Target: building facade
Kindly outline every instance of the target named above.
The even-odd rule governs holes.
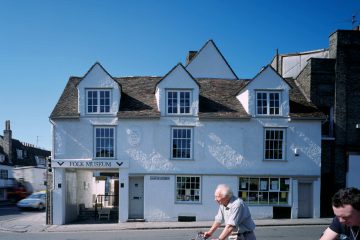
[[[15,201],[22,197],[18,195],[19,189],[25,189],[26,192],[31,193],[35,191],[46,189],[45,180],[46,171],[45,167],[46,159],[51,155],[50,151],[38,148],[31,144],[25,143],[13,138],[9,120],[5,122],[5,128],[3,132],[3,136],[0,136],[0,201],[6,201],[10,200]]]
[[[331,198],[336,191],[344,186],[360,188],[360,178],[359,174],[360,168],[360,110],[359,106],[360,84],[360,70],[359,66],[360,58],[360,33],[359,28],[352,30],[339,30],[330,35],[329,40],[329,49],[323,50],[323,54],[318,53],[308,58],[306,62],[301,64],[298,57],[298,62],[286,63],[290,61],[286,56],[295,56],[296,54],[288,54],[281,57],[275,57],[272,63],[273,68],[277,65],[284,69],[280,73],[291,72],[291,65],[301,69],[295,74],[287,76],[294,78],[296,83],[307,99],[313,103],[326,114],[326,118],[322,124],[322,159],[321,176],[322,180],[321,201],[322,202],[321,211],[322,216],[332,216],[331,202]]]
[[[217,208],[214,198],[214,189],[220,183],[230,184],[236,196],[242,197],[249,205],[254,218],[270,218],[284,216],[291,218],[320,216],[321,123],[323,115],[299,90],[294,81],[282,78],[270,65],[266,67],[251,80],[240,80],[211,39],[198,51],[191,51],[185,66],[179,63],[163,77],[112,77],[99,63],[95,63],[83,77],[71,77],[50,117],[53,134],[53,156],[52,163],[54,178],[52,195],[52,217],[52,223],[64,224],[77,219],[81,208],[92,208],[100,202],[102,207],[110,207],[118,212],[117,220],[121,222],[137,219],[155,221],[212,220]]]

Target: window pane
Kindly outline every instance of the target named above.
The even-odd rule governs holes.
[[[176,187],[177,185],[176,193],[177,193],[176,197],[176,201],[187,202],[200,202],[200,177],[188,177],[184,176],[186,177],[177,177],[176,180],[177,180]]]
[[[248,191],[241,191],[240,190],[239,195],[238,197],[242,199],[244,200],[242,201],[248,202],[249,198],[248,200]]]
[[[177,92],[175,92],[169,91],[167,95],[168,111],[168,113],[177,113],[178,109],[177,111]]]
[[[258,191],[259,189],[259,179],[257,178],[250,178],[250,191]]]
[[[259,192],[258,199],[259,197],[259,204],[267,204],[269,203],[268,196],[268,192]]]
[[[261,178],[260,181],[260,190],[263,191],[268,191],[269,189],[269,179],[267,178]]]
[[[279,194],[278,192],[269,192],[269,203],[272,204],[278,204],[278,200]]]
[[[283,191],[289,191],[290,179],[288,178],[281,178],[280,181],[280,190]]]
[[[280,103],[280,100],[279,93],[269,93],[269,111],[270,115],[280,114],[279,113]]]
[[[290,187],[290,178],[266,177],[259,177],[261,178],[254,177],[250,178],[246,177],[239,177],[239,184],[238,197],[242,198],[246,202],[250,204],[270,205],[277,205],[282,204],[289,205]],[[251,185],[247,188],[248,183]]]
[[[105,158],[114,157],[114,129],[112,128],[96,128],[95,131],[95,148],[96,150],[95,155],[96,157]]]
[[[180,100],[179,98],[180,106],[180,113],[189,113],[190,107],[189,108],[190,104],[190,93],[188,92],[180,92]]]
[[[249,197],[248,197],[249,199],[248,200],[249,204],[258,204],[258,192],[249,192]]]
[[[249,178],[240,178],[239,181],[239,189],[244,190],[248,190],[249,188]]]
[[[289,196],[288,192],[280,192],[279,195],[280,193],[279,198],[279,204],[288,204],[289,200],[288,202]]]
[[[284,130],[280,129],[266,129],[265,132],[265,136],[264,153],[265,159],[277,159],[282,160],[283,158],[283,150],[284,142],[283,144],[284,138]]]
[[[279,179],[277,178],[270,178],[270,190],[277,191],[279,190]]]
[[[191,141],[192,143],[191,129],[181,128],[175,128],[177,129],[173,129],[173,136],[172,143],[173,141],[172,148],[172,154],[173,158],[184,158],[188,159],[191,158],[191,145],[192,147]]]

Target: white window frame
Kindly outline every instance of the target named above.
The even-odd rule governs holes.
[[[195,175],[177,175],[175,178],[175,202],[178,203],[201,203],[202,200],[201,195],[201,186],[202,188],[201,180],[202,182],[201,176]],[[182,193],[184,194],[179,194],[179,191],[186,191]],[[180,182],[178,181],[180,178]]]
[[[86,110],[86,114],[107,114],[111,113],[112,96],[112,92],[111,89],[86,89],[85,93],[86,95],[85,99],[86,103],[85,102]],[[108,105],[106,104],[101,104],[101,100],[103,100],[100,98],[101,92],[109,93],[109,100],[108,98],[109,103]],[[91,105],[89,105],[89,93],[91,92],[96,92],[97,96],[96,102],[95,102]],[[89,107],[91,107],[91,106],[96,108],[96,111],[89,111]],[[108,111],[100,111],[101,107],[108,108]]]
[[[97,126],[95,127],[94,128],[94,158],[99,159],[114,159],[116,155],[116,131],[115,127],[111,126]],[[97,156],[98,149],[103,149],[112,150],[112,156],[110,155],[106,156],[103,155]],[[101,133],[100,131],[100,136],[97,135],[97,130],[102,131],[102,130],[106,131],[107,129],[111,130],[113,135],[112,136],[105,136],[101,134],[107,134],[105,133]],[[112,148],[108,146],[103,146],[104,143],[105,145],[107,144],[101,141],[101,140],[105,141],[110,140],[112,141]]]
[[[166,114],[169,115],[191,115],[192,111],[192,107],[191,109],[192,103],[192,92],[193,91],[189,90],[170,89],[166,90]],[[176,98],[176,112],[169,112],[169,106],[170,108],[169,101],[169,93],[172,93],[170,92],[178,94],[177,95]],[[188,98],[189,105],[187,106],[184,105],[183,107],[181,104],[181,94],[183,94],[184,93],[188,93],[189,95],[189,100]],[[181,112],[181,109],[186,108],[188,107],[189,108],[188,112]]]
[[[255,109],[256,115],[263,116],[279,116],[282,114],[281,107],[282,104],[281,91],[273,91],[257,90],[259,91],[255,91]],[[258,94],[265,94],[265,98],[261,100],[265,101],[265,106],[262,106],[262,110],[263,108],[266,112],[267,113],[263,113],[259,111],[259,107],[261,107],[258,103],[259,99],[258,98]],[[276,107],[271,107],[270,104],[271,100],[270,99],[270,95],[273,94],[278,94],[278,106]],[[271,113],[271,111],[269,111],[273,109],[278,109],[278,113]]]
[[[238,197],[242,198],[247,204],[252,205],[272,205],[276,206],[281,205],[289,206],[291,199],[291,178],[287,177],[267,176],[239,176],[239,182]],[[250,186],[250,182],[255,181],[255,183],[257,179],[257,189],[253,189],[253,186]],[[271,186],[276,183],[276,189],[274,189],[275,186]],[[275,196],[277,196],[277,200],[275,202]],[[286,201],[283,200],[286,198]]]
[[[171,130],[171,154],[171,159],[176,160],[192,160],[193,158],[193,143],[194,139],[193,128],[191,127],[172,127]],[[190,138],[190,146],[188,146],[182,147],[182,143],[181,141],[188,141],[187,134],[185,138],[183,138],[178,136],[174,136],[174,130],[189,130],[191,135]],[[179,143],[180,142],[180,147],[176,149],[178,149],[182,150],[182,149],[186,150],[188,149],[190,153],[190,156],[188,157],[178,157],[174,156],[174,142],[176,139]]]
[[[264,137],[263,154],[263,158],[264,160],[275,161],[283,161],[287,158],[285,158],[286,154],[285,150],[286,148],[286,129],[284,128],[264,128]],[[268,131],[273,131],[274,133],[274,137],[270,136],[269,140],[268,138],[267,140],[267,132],[270,132]],[[276,138],[276,132],[282,132],[282,139]],[[275,158],[275,155],[280,155],[278,154],[280,153],[276,154],[276,151],[281,151],[281,157]],[[272,154],[268,153],[273,156],[272,157],[268,157],[267,151],[272,151]],[[281,141],[281,149],[277,146]],[[269,141],[269,144],[266,143]]]

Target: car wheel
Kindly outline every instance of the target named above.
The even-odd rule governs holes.
[[[45,207],[44,206],[41,202],[38,207],[38,210],[41,210],[39,211],[44,210]]]

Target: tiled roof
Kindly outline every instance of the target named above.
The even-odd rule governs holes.
[[[298,86],[297,86],[292,78],[285,78],[284,80],[292,87],[289,91],[289,95],[290,97],[289,101],[290,109],[290,117],[294,119],[299,118],[319,118],[321,119],[325,117],[325,116],[313,103],[309,102],[301,92]]]
[[[248,115],[243,107],[236,97],[237,94],[243,86],[247,83],[243,80],[236,80],[214,79],[197,79],[200,85],[199,110],[199,118],[250,118],[250,115]]]
[[[60,98],[50,116],[50,118],[77,118],[81,115],[79,115],[78,106],[77,101],[78,103],[78,96],[77,85],[81,80],[83,78],[75,77],[70,77],[66,86]]]
[[[27,166],[36,166],[37,164],[35,157],[36,156],[43,157],[45,158],[51,156],[51,152],[47,150],[38,148],[32,145],[27,144],[29,145],[23,143],[16,139],[12,139],[12,164],[10,165]],[[0,153],[5,155],[6,159],[4,163],[2,164],[9,165],[8,155],[4,152],[3,146],[1,146],[3,143],[4,137],[0,135]],[[21,159],[18,158],[17,153],[17,149],[22,150],[23,150],[24,157]]]
[[[157,108],[156,100],[154,90],[155,90],[155,86],[163,77],[125,77],[121,78],[114,78],[121,84],[122,88],[120,108],[117,115],[120,118],[160,118],[160,113]]]
[[[248,80],[203,79],[196,79],[200,86],[199,107],[199,118],[237,119],[246,118],[250,118],[239,101],[236,98],[237,93],[248,83]],[[122,86],[121,101],[120,109],[116,115],[120,118],[160,118],[160,113],[157,108],[154,89],[156,85],[163,77],[150,77],[142,76],[140,77],[127,77],[113,78]],[[59,100],[49,118],[55,119],[64,118],[79,118],[78,103],[78,94],[76,86],[80,82],[81,78],[77,77],[71,77],[68,82]],[[293,87],[290,91],[290,117],[295,118],[322,118],[323,114],[311,103],[307,101],[292,79],[285,79]]]

